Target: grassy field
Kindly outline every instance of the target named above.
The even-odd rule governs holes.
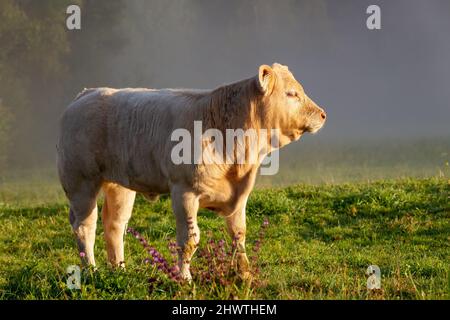
[[[444,178],[390,180],[366,183],[348,183],[333,185],[299,185],[255,190],[248,202],[248,248],[250,256],[264,216],[271,222],[267,228],[255,263],[260,271],[251,285],[230,279],[229,283],[221,284],[218,278],[206,281],[195,275],[192,285],[175,283],[153,267],[143,262],[147,255],[140,243],[130,235],[126,235],[126,271],[112,271],[107,266],[101,222],[97,230],[96,254],[98,271],[83,270],[81,290],[69,290],[66,285],[66,266],[80,263],[68,220],[68,207],[59,190],[41,183],[40,190],[28,185],[21,192],[28,200],[16,198],[20,183],[0,190],[0,299],[213,299],[439,299],[450,299],[450,235],[449,180]],[[175,237],[175,224],[170,207],[170,201],[166,196],[155,203],[149,203],[139,196],[129,226],[137,230],[166,257],[171,257],[167,242]],[[205,248],[211,240],[225,239],[230,242],[224,230],[222,219],[207,211],[201,211],[199,221],[202,232],[201,248]],[[365,271],[369,265],[378,265],[381,270],[381,290],[367,291]],[[201,269],[205,259],[197,258],[193,260],[193,268]],[[42,194],[48,195],[46,202],[34,201]],[[149,290],[149,278],[155,281]]]

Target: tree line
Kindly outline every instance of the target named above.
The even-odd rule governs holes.
[[[121,9],[125,6],[123,1],[50,0],[0,0],[0,171],[10,167],[19,167],[35,165],[52,158],[54,147],[55,135],[58,118],[64,108],[77,92],[89,84],[101,83],[106,77],[105,72],[108,62],[105,56],[110,56],[123,47],[123,41],[111,26],[120,20]],[[90,32],[76,32],[67,30],[65,22],[66,16],[66,7],[71,4],[77,4],[83,9],[83,26]]]

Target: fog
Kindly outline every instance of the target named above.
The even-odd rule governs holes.
[[[328,120],[324,128],[313,137],[306,138],[307,143],[329,145],[337,140],[341,143],[374,140],[383,141],[444,138],[448,142],[450,138],[450,2],[443,0],[422,1],[418,0],[376,1],[353,0],[285,1],[254,0],[238,1],[199,0],[155,1],[134,0],[130,1],[80,1],[82,14],[81,30],[64,31],[73,42],[66,62],[72,71],[69,81],[34,90],[43,98],[35,103],[30,111],[34,119],[18,129],[18,137],[10,151],[10,164],[15,164],[15,156],[23,154],[24,163],[39,159],[38,164],[47,163],[54,165],[58,118],[76,94],[85,87],[109,86],[114,87],[153,87],[211,88],[256,75],[259,65],[277,62],[287,65],[304,87],[309,96],[327,111]],[[381,30],[368,30],[366,26],[366,7],[375,3],[381,7]],[[99,28],[98,24],[90,23],[95,15],[101,15],[103,8],[117,12],[117,19]],[[48,27],[62,27],[60,23]],[[67,16],[63,10],[62,20]]]

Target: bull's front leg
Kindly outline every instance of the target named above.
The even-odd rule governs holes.
[[[245,202],[241,208],[231,215],[226,217],[225,218],[228,232],[233,239],[236,245],[235,266],[240,277],[245,280],[250,280],[252,277],[250,270],[250,266],[249,261],[246,254],[245,242],[246,230],[246,221]]]
[[[181,278],[188,281],[192,279],[190,271],[190,261],[196,250],[200,239],[200,232],[197,223],[197,214],[199,206],[199,198],[192,192],[179,187],[174,187],[171,193],[172,205],[176,220],[177,244],[179,248],[179,265]]]

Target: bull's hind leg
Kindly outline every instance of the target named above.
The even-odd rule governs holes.
[[[87,181],[76,185],[76,188],[72,189],[65,187],[70,203],[69,219],[75,235],[82,263],[95,266],[94,251],[95,237],[97,217],[98,216],[96,199],[99,189],[99,185],[91,181]]]
[[[102,219],[104,227],[104,232],[107,250],[108,259],[112,266],[124,266],[124,246],[123,239],[127,222],[131,216],[133,206],[135,198],[136,192],[128,189],[116,184],[110,183],[105,183],[102,188],[105,194],[105,199],[102,211]]]

